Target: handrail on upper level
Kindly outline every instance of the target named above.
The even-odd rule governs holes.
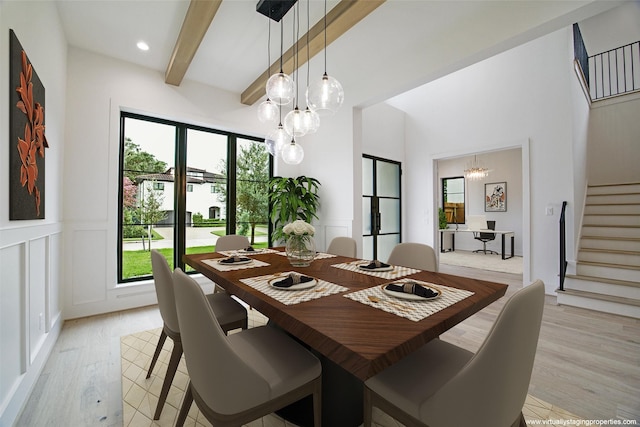
[[[559,290],[562,291],[564,290],[564,282],[566,274],[567,265],[566,254],[565,214],[567,203],[567,201],[563,201],[562,206],[560,218],[560,275]]]
[[[592,101],[640,91],[640,41],[635,42],[590,56],[588,55],[578,24],[573,24],[574,57],[582,72],[586,84],[589,89],[589,95]]]

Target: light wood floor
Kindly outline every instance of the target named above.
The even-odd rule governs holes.
[[[618,418],[640,420],[640,320],[556,305],[555,297],[547,296],[537,355],[530,387],[530,394],[588,420],[614,419]],[[122,426],[120,371],[120,336],[159,327],[163,324],[156,306],[67,321],[50,357],[18,422],[17,426],[94,426]],[[504,298],[446,333],[442,338],[473,351],[479,347],[504,302]],[[507,297],[522,286],[521,276],[517,275],[441,265],[442,272],[495,281],[510,284]]]

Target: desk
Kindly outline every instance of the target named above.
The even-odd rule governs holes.
[[[501,235],[501,256],[503,260],[505,260],[514,257],[514,246],[515,232],[511,231],[507,231],[484,229],[480,230],[462,229],[440,229],[440,252],[446,252],[455,251],[455,237],[456,233],[461,232],[470,232],[475,233],[479,232],[488,233],[492,233]],[[445,233],[452,233],[452,244],[451,249],[445,249],[443,242],[443,237]],[[505,241],[507,236],[510,237],[510,243],[511,247],[510,256],[505,256],[506,252],[506,246]]]
[[[439,273],[419,271],[406,277],[473,292],[470,296],[419,321],[413,321],[358,302],[344,296],[351,292],[370,288],[390,281],[387,279],[334,267],[333,265],[354,261],[354,259],[339,256],[317,259],[309,267],[297,268],[290,265],[286,257],[277,253],[268,253],[252,255],[254,259],[261,261],[261,266],[230,271],[221,271],[202,261],[223,256],[216,253],[184,255],[186,263],[269,318],[273,323],[298,339],[331,363],[333,368],[345,371],[343,375],[352,378],[352,382],[360,387],[360,403],[362,382],[386,368],[498,299],[505,294],[508,285]],[[346,291],[308,301],[290,305],[286,305],[240,280],[286,271],[295,271],[345,287]],[[331,393],[324,393],[332,384],[326,381],[323,374],[323,424],[330,426],[346,425],[329,418],[332,414],[344,420],[343,414],[351,410],[355,412],[354,426],[361,423],[362,406],[341,397],[337,402],[328,402]],[[332,408],[334,403],[344,404],[345,408]],[[323,360],[323,373],[326,367]]]

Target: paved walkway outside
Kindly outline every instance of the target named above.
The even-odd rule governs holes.
[[[214,245],[219,236],[212,234],[212,231],[224,231],[225,227],[186,227],[186,242],[188,247]],[[165,239],[152,241],[152,249],[167,248],[173,248],[173,227],[159,227],[152,229]],[[129,251],[142,250],[143,246],[142,239],[134,242],[123,242],[123,251]],[[260,235],[255,237],[256,243],[267,241],[267,235]],[[145,249],[148,249],[148,240],[145,239]],[[256,228],[258,230],[266,232],[264,228]]]

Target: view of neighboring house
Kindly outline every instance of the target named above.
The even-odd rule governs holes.
[[[187,167],[187,195],[186,206],[187,214],[186,219],[187,223],[191,223],[193,214],[200,214],[206,219],[226,219],[226,206],[221,194],[227,182],[224,175],[212,173],[202,169]],[[174,224],[174,208],[173,203],[175,168],[171,167],[163,173],[141,174],[136,179],[138,186],[138,202],[146,199],[150,191],[154,191],[156,197],[160,202],[160,209],[166,213],[165,218],[158,224]]]

